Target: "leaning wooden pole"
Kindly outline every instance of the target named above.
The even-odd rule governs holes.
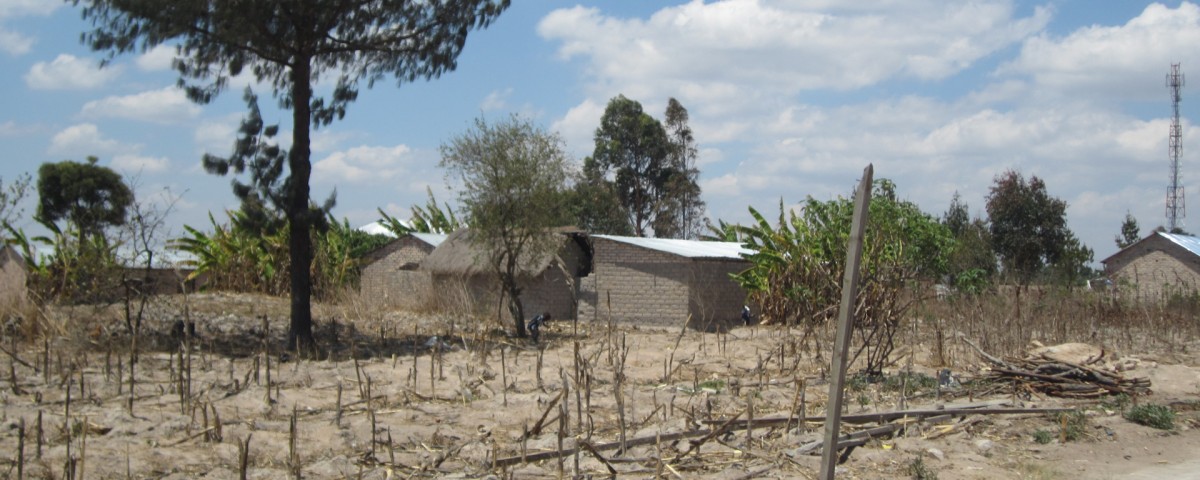
[[[854,318],[854,309],[860,275],[859,268],[862,252],[863,234],[867,220],[873,179],[873,166],[869,164],[865,169],[857,190],[847,253],[847,258],[843,279],[841,304],[838,321],[837,335],[830,372],[831,377],[825,423],[824,446],[819,479],[833,480],[838,458],[837,445],[840,429],[847,358]]]

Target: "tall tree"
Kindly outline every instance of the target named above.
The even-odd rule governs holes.
[[[1056,264],[1071,252],[1070,246],[1079,244],[1066,224],[1066,202],[1048,194],[1044,181],[1033,175],[1028,181],[1018,172],[1010,170],[996,177],[986,200],[993,246],[1006,272],[1012,275],[1024,286],[1047,266]]]
[[[225,88],[229,78],[247,70],[261,83],[271,84],[282,108],[292,110],[292,147],[287,156],[288,177],[285,213],[288,221],[291,262],[291,322],[287,345],[312,348],[311,279],[309,268],[313,258],[310,223],[311,128],[328,124],[344,115],[348,104],[356,99],[360,81],[366,80],[368,87],[390,75],[400,83],[434,78],[454,69],[470,30],[487,27],[509,4],[509,0],[369,0],[351,1],[293,0],[250,2],[238,0],[68,0],[82,6],[83,16],[96,27],[81,36],[93,50],[108,52],[109,59],[124,53],[147,50],[163,43],[176,45],[175,67],[191,100],[206,104]],[[330,73],[339,79],[327,99],[314,93],[314,82]]]
[[[470,241],[486,254],[486,261],[505,293],[518,337],[525,337],[524,308],[520,296],[528,280],[521,273],[530,264],[555,253],[560,244],[560,238],[550,232],[551,228],[562,224],[569,216],[566,201],[567,157],[560,138],[533,125],[529,120],[514,116],[493,124],[477,118],[473,128],[441,146],[442,166],[461,178],[463,184],[460,200],[469,216]]]
[[[0,248],[5,244],[7,232],[8,230],[17,228],[13,223],[22,217],[23,211],[20,205],[22,201],[29,192],[31,178],[27,173],[18,176],[6,185],[0,176]]]
[[[87,164],[68,161],[43,164],[39,169],[37,188],[39,193],[38,218],[44,222],[57,222],[63,219],[77,229],[80,241],[101,235],[105,227],[124,225],[126,218],[126,210],[133,201],[133,194],[120,175],[107,167],[98,165],[97,157],[88,157]]]
[[[1135,243],[1140,240],[1140,228],[1136,219],[1128,211],[1121,225],[1121,234],[1115,237],[1115,242],[1119,249],[1123,249]]]
[[[674,98],[670,98],[665,113],[665,125],[670,145],[668,160],[670,170],[666,185],[662,208],[663,212],[656,220],[655,231],[657,237],[695,238],[703,232],[705,225],[704,220],[705,204],[701,198],[701,189],[698,183],[699,171],[696,165],[698,151],[692,131],[688,123],[689,118],[688,111]]]
[[[991,277],[995,274],[997,260],[991,244],[991,238],[987,222],[977,217],[972,219],[969,214],[969,208],[956,191],[953,197],[949,208],[942,217],[942,222],[952,234],[954,245],[949,255],[949,274],[954,285],[960,292],[979,293],[989,282]]]
[[[574,183],[569,193],[568,204],[576,226],[590,233],[628,236],[633,234],[633,227],[623,205],[615,183],[607,179],[596,161],[591,157],[586,157],[580,171],[575,173]]]
[[[635,236],[648,236],[661,212],[661,201],[665,193],[667,181],[672,173],[668,160],[671,149],[666,132],[661,123],[644,112],[640,103],[619,95],[609,101],[595,134],[595,149],[592,157],[602,172],[613,172],[620,201],[630,220]]]

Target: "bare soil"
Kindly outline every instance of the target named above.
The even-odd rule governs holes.
[[[797,453],[799,446],[820,438],[821,422],[794,423],[788,428],[732,429],[688,451],[701,436],[671,439],[741,414],[740,419],[824,414],[827,361],[805,348],[798,331],[775,327],[746,327],[724,334],[557,321],[544,330],[541,344],[504,336],[501,325],[449,314],[374,311],[360,307],[318,307],[321,358],[299,359],[280,353],[286,329],[287,299],[240,295],[205,294],[157,300],[145,314],[131,396],[129,373],[130,342],[122,305],[48,311],[48,341],[18,342],[19,325],[10,325],[1,345],[12,355],[0,355],[0,478],[85,478],[239,479],[241,445],[248,445],[245,478],[386,479],[403,477],[518,478],[608,476],[611,468],[627,478],[815,478],[820,457]],[[965,416],[940,425],[915,425],[896,438],[873,440],[851,452],[838,478],[893,478],[986,479],[1199,478],[1200,355],[1194,343],[1168,352],[1124,352],[1141,360],[1128,376],[1149,376],[1154,393],[1133,401],[1172,405],[1178,413],[1173,431],[1158,430],[1129,422],[1109,402],[1060,400],[998,388],[992,396],[977,397],[970,389],[914,389],[906,398],[885,383],[857,382],[847,394],[848,414],[990,400],[1006,400],[1023,407],[1079,406],[1088,417],[1081,440],[1062,441],[1058,420],[1044,414]],[[896,368],[934,376],[939,368],[927,354],[931,349],[918,333],[906,339]],[[578,444],[598,445],[596,451],[528,462],[511,459],[568,449]],[[982,363],[965,362],[949,366],[966,385],[981,372]],[[181,337],[175,326],[195,322],[196,338]],[[631,445],[626,450],[601,448],[624,437]]]

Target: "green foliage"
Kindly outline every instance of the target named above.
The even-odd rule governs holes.
[[[1121,225],[1121,233],[1114,238],[1115,243],[1119,249],[1123,249],[1135,243],[1140,240],[1140,228],[1136,219],[1128,211]]]
[[[1089,421],[1087,416],[1083,410],[1077,409],[1069,411],[1055,414],[1052,417],[1059,429],[1059,438],[1065,441],[1076,441],[1082,439],[1086,434]]]
[[[1126,419],[1138,424],[1162,430],[1173,430],[1176,413],[1168,406],[1152,404],[1143,404],[1132,407],[1125,415]]]
[[[5,231],[11,228],[16,221],[21,218],[23,211],[20,206],[20,202],[28,195],[31,178],[27,173],[18,177],[6,185],[0,176],[0,247],[4,246],[6,237]]]
[[[1129,394],[1121,393],[1106,398],[1100,402],[1101,407],[1110,410],[1120,411],[1122,412],[1133,402]]]
[[[964,203],[956,191],[952,199],[950,207],[943,217],[942,222],[949,230],[954,239],[953,247],[948,259],[948,272],[957,292],[971,295],[981,293],[989,286],[996,271],[997,259],[991,244],[991,237],[987,223],[980,218],[970,219],[968,205]]]
[[[313,284],[308,270],[313,260],[310,222],[323,221],[325,215],[314,215],[310,204],[311,130],[343,117],[349,104],[357,99],[360,80],[369,87],[389,76],[399,83],[435,78],[454,69],[470,31],[488,26],[509,6],[509,0],[465,0],[450,2],[371,1],[367,2],[287,2],[183,1],[166,4],[157,0],[72,0],[93,28],[80,36],[82,41],[96,51],[107,52],[109,59],[121,54],[147,51],[161,44],[174,45],[177,54],[173,65],[190,99],[199,103],[210,103],[238,74],[247,73],[260,84],[270,85],[282,108],[292,110],[291,151],[286,154],[287,175],[278,189],[272,187],[265,203],[280,205],[288,223],[290,263],[305,267],[291,269],[290,287],[292,309],[288,345],[313,348],[310,296]],[[275,186],[275,179],[283,178],[282,152],[275,145],[259,141],[273,137],[278,129],[250,121],[244,123],[231,163],[244,161],[256,175],[253,182]],[[327,98],[314,93],[314,83],[320,78],[337,78]]]
[[[470,219],[471,241],[486,257],[486,261],[506,295],[518,336],[525,337],[524,307],[520,297],[527,279],[522,277],[522,270],[531,260],[554,254],[560,246],[561,237],[550,233],[550,229],[569,221],[566,201],[567,158],[561,138],[515,115],[492,125],[478,118],[473,128],[443,144],[441,166],[460,178],[463,184],[460,200]]]
[[[62,230],[57,224],[47,221],[39,221],[51,234],[47,236],[30,237],[22,230],[14,229],[10,224],[5,227],[10,237],[8,243],[17,246],[25,260],[28,274],[27,285],[33,299],[41,302],[62,301],[72,303],[99,303],[113,301],[120,291],[120,266],[116,254],[119,244],[112,242],[104,235],[81,237],[76,230]],[[38,251],[51,250],[50,255],[40,255]],[[38,250],[37,244],[48,248]]]
[[[882,391],[900,393],[907,397],[914,395],[923,391],[934,391],[938,386],[938,382],[936,378],[922,373],[902,371],[894,375],[888,375],[883,378],[882,385]]]
[[[87,164],[68,161],[44,164],[39,168],[37,186],[40,198],[36,216],[46,224],[65,220],[80,237],[81,245],[88,238],[102,235],[103,228],[125,224],[127,207],[133,202],[133,194],[120,175],[109,168],[97,165],[97,157],[89,157]]]
[[[615,183],[606,179],[598,164],[591,156],[584,160],[583,170],[576,175],[567,202],[576,226],[588,232],[595,234],[624,235],[633,235],[633,227],[618,194]]]
[[[1055,437],[1053,433],[1047,430],[1038,429],[1034,432],[1033,437],[1034,441],[1039,444],[1047,444],[1052,443]]]
[[[671,124],[670,135],[660,122],[644,112],[639,102],[619,95],[609,101],[595,134],[595,149],[592,156],[593,163],[584,167],[594,169],[593,173],[585,173],[586,179],[594,184],[607,185],[609,171],[616,177],[611,184],[636,236],[649,236],[652,230],[655,237],[678,238],[692,235],[699,230],[698,217],[703,211],[703,203],[700,199],[700,189],[696,181],[699,172],[694,168],[695,148],[690,128],[686,125],[687,111],[676,101],[668,106],[668,113]]]
[[[1086,266],[1093,258],[1093,252],[1078,241],[1066,225],[1066,202],[1050,196],[1043,181],[1034,175],[1027,182],[1020,173],[1010,170],[996,177],[987,199],[987,211],[989,216],[992,244],[1006,271],[1024,285],[1029,283],[1048,266],[1055,266],[1053,277],[1062,282],[1072,282],[1089,273]]]
[[[448,203],[442,208],[436,200],[431,188],[427,187],[428,200],[424,207],[413,205],[411,209],[412,215],[411,223],[407,225],[400,220],[389,215],[381,209],[377,210],[381,216],[381,224],[398,237],[414,233],[427,233],[448,234],[465,226],[455,215],[453,210]]]
[[[700,235],[699,239],[703,241],[732,242],[740,242],[740,224],[730,224],[719,218],[717,224],[712,224],[710,220],[706,219],[706,228],[709,233]]]
[[[937,473],[925,464],[922,457],[916,456],[908,466],[908,474],[912,476],[913,480],[937,480]]]
[[[809,197],[800,213],[785,211],[781,200],[778,220],[774,227],[755,209],[749,208],[755,221],[751,226],[737,228],[747,246],[756,252],[748,257],[751,267],[733,277],[748,292],[749,300],[759,306],[764,321],[803,325],[813,329],[836,314],[839,305],[853,205],[852,200],[843,198],[822,202]],[[885,179],[876,181],[864,240],[861,285],[855,307],[857,312],[856,333],[860,346],[853,356],[867,355],[868,373],[879,374],[886,359],[894,347],[891,338],[910,304],[903,292],[917,285],[917,279],[935,279],[947,270],[947,253],[952,242],[948,229],[911,203],[896,199],[894,184]]]

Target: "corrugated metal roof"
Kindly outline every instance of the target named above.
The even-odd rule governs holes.
[[[1200,238],[1194,236],[1157,232],[1157,233],[1183,248],[1187,250],[1194,255],[1200,256]]]
[[[441,245],[449,236],[445,234],[423,233],[413,233],[410,235],[434,247]]]
[[[735,242],[714,242],[674,239],[651,238],[605,235],[591,235],[595,237],[625,243],[649,249],[689,258],[714,258],[743,259],[742,254],[752,254],[756,252],[742,246],[742,244]]]

